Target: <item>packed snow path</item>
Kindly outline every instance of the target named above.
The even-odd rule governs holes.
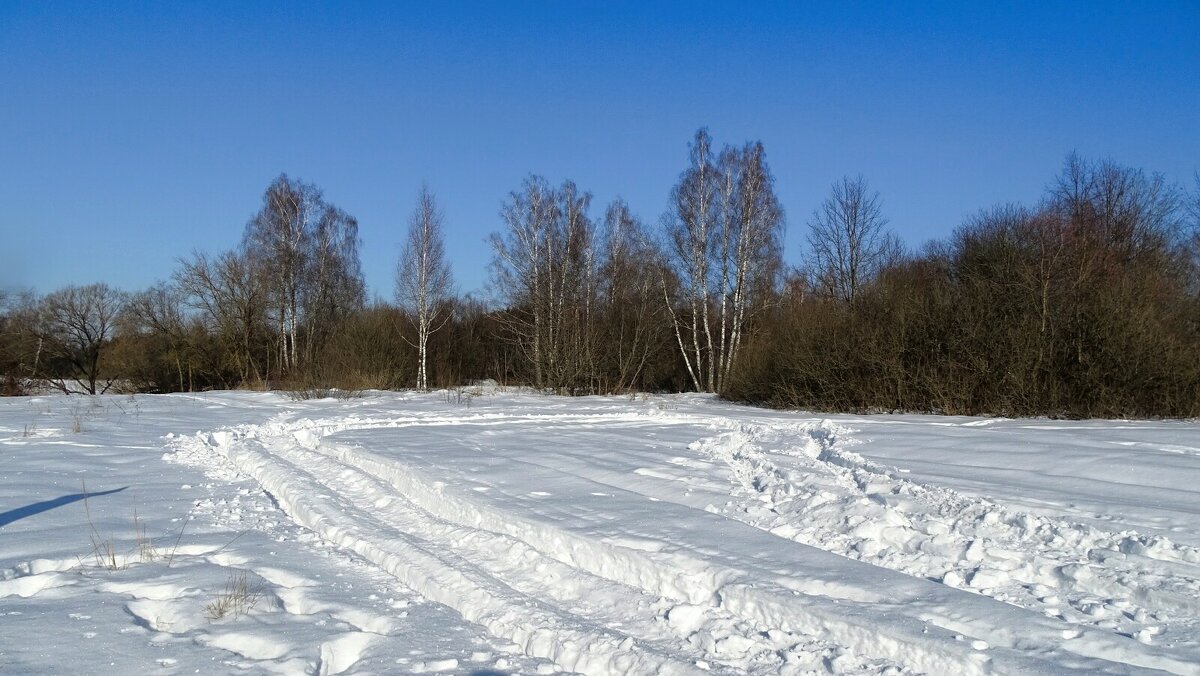
[[[701,396],[575,399],[470,391],[424,395],[372,394],[354,401],[287,402],[273,395],[217,394],[204,398],[217,423],[166,438],[167,459],[250,493],[243,476],[267,498],[246,525],[281,542],[303,543],[305,531],[461,617],[525,656],[507,659],[508,669],[594,673],[1125,673],[1143,671],[1200,674],[1200,452],[1187,444],[1200,428],[1194,423],[1082,423],[898,416],[820,418],[732,406]],[[196,636],[196,642],[235,652],[272,670],[332,673],[375,670],[365,658],[407,639],[395,623],[340,600],[327,611],[358,630],[324,639],[317,659],[233,631],[218,636],[194,621],[156,629],[173,602],[144,599],[128,605],[149,629]],[[261,575],[283,609],[310,611],[316,582],[245,556],[239,565]],[[17,567],[6,582],[24,599],[61,580]],[[477,670],[457,659],[397,661],[410,671]],[[209,547],[206,560],[231,563]]]

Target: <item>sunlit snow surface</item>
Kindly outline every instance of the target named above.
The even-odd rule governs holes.
[[[819,416],[741,408],[698,395],[580,398],[469,390],[426,394],[369,393],[360,399],[296,402],[271,393],[214,393],[201,395],[9,398],[0,402],[0,672],[7,673],[628,673],[1124,673],[1156,670],[1200,674],[1200,424],[1192,422],[1064,422],[918,416]],[[240,586],[249,598],[219,618],[216,603]]]

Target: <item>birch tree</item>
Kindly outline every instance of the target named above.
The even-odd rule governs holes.
[[[556,191],[541,177],[531,176],[520,190],[510,194],[500,211],[507,230],[492,235],[490,240],[496,255],[493,267],[493,280],[508,302],[506,325],[518,348],[531,368],[536,387],[569,390],[592,388],[594,344],[593,321],[598,263],[594,246],[595,226],[587,213],[591,199],[590,193],[582,192],[568,180]]]
[[[548,365],[557,388],[567,387],[593,394],[598,389],[597,381],[595,315],[597,308],[597,274],[599,261],[595,244],[595,224],[588,214],[592,197],[589,192],[579,190],[572,181],[564,181],[557,194],[561,221],[555,224],[552,241],[557,245],[549,250],[551,261],[550,269],[554,288],[550,299],[553,319],[550,325],[555,330]]]
[[[888,221],[882,214],[879,193],[870,191],[867,181],[861,175],[854,178],[844,177],[832,186],[830,194],[813,214],[809,222],[808,242],[810,249],[810,263],[816,288],[852,307],[862,288],[874,280],[886,263],[898,256],[901,249],[900,241],[886,228]]]
[[[295,373],[304,360],[312,361],[336,320],[348,311],[361,309],[365,295],[358,253],[357,221],[336,207],[326,202],[320,188],[282,175],[267,188],[260,211],[247,224],[242,246],[253,270],[262,277],[271,319],[278,336],[278,363],[281,373]]]
[[[664,277],[662,285],[666,306],[671,315],[675,336],[689,376],[696,391],[712,391],[704,371],[705,356],[713,353],[712,336],[708,319],[710,287],[709,269],[712,234],[716,227],[716,174],[711,151],[711,139],[706,128],[698,131],[690,148],[691,165],[683,174],[671,193],[672,210],[665,218],[668,252],[678,272],[678,290],[685,308],[668,296],[668,286]]]
[[[552,224],[558,217],[553,191],[544,178],[532,176],[525,180],[522,190],[512,192],[502,206],[501,213],[506,229],[502,232],[492,234],[489,240],[495,254],[493,265],[493,281],[507,301],[509,308],[505,318],[506,327],[511,334],[518,349],[533,369],[533,384],[540,389],[546,385],[542,369],[543,327],[547,322],[544,300],[547,276],[545,250],[548,246]]]
[[[677,284],[669,284],[664,274],[661,285],[677,344],[695,390],[721,393],[736,367],[737,357],[753,316],[772,291],[781,268],[780,254],[784,213],[774,192],[774,179],[765,160],[765,152],[761,143],[748,144],[741,148],[726,147],[715,159],[707,130],[699,129],[691,146],[691,164],[671,192],[671,211],[664,217],[667,255],[676,272]]]
[[[423,186],[418,195],[417,205],[410,217],[408,231],[396,272],[396,297],[399,304],[405,311],[415,330],[416,340],[410,342],[418,352],[417,388],[423,391],[428,389],[428,343],[430,335],[443,327],[450,318],[449,304],[452,281],[451,270],[445,258],[443,216],[434,196],[427,186]]]
[[[312,364],[328,340],[335,326],[364,307],[365,291],[358,250],[359,243],[357,220],[334,205],[322,204],[320,215],[308,240],[310,245],[301,294],[305,333],[306,359]]]
[[[264,195],[262,208],[247,225],[243,245],[248,255],[265,277],[269,303],[278,335],[278,360],[281,370],[288,371],[298,366],[301,292],[310,251],[309,239],[314,222],[319,215],[321,196],[315,187],[281,175],[268,188]]]

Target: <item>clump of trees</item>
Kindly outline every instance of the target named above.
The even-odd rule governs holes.
[[[679,350],[691,382],[696,391],[723,392],[737,365],[742,344],[756,314],[769,304],[781,267],[783,211],[775,195],[772,177],[761,142],[739,148],[727,147],[714,157],[708,132],[702,128],[691,145],[691,164],[671,192],[672,209],[665,217],[666,254],[677,274],[675,284],[663,283],[666,304]]]
[[[21,367],[27,364],[29,372],[43,377],[50,385],[64,392],[76,391],[91,394],[103,394],[111,388],[114,378],[102,360],[108,346],[114,338],[119,315],[125,303],[124,294],[104,284],[94,284],[86,286],[68,286],[38,299],[29,294],[9,302],[10,308],[0,327],[4,341],[5,390],[18,394],[24,389],[20,380]]]
[[[260,210],[247,225],[242,247],[249,269],[259,285],[277,346],[276,352],[280,373],[312,373],[320,367],[317,359],[339,321],[363,308],[365,289],[359,263],[357,221],[325,200],[318,187],[281,176],[268,187]]]
[[[573,394],[603,393],[658,386],[666,373],[662,367],[667,351],[664,338],[662,287],[670,274],[642,224],[619,198],[608,206],[603,222],[597,223],[589,213],[592,196],[568,180],[555,189],[542,177],[532,176],[504,202],[501,215],[507,229],[490,237],[494,252],[493,279],[506,305],[497,315],[503,339],[515,357],[509,376],[537,387]]]
[[[1031,207],[1003,204],[970,217],[950,238],[911,254],[884,253],[885,263],[849,284],[848,268],[817,252],[787,287],[783,302],[758,335],[752,367],[732,390],[731,397],[781,406],[837,410],[909,410],[967,414],[1048,415],[1078,417],[1193,416],[1200,414],[1200,303],[1194,243],[1198,226],[1185,207],[1186,196],[1162,178],[1106,161],[1090,163],[1072,155],[1040,203]],[[839,246],[813,247],[813,251],[856,249],[848,218],[827,219],[829,203],[814,219],[812,238],[843,239]],[[867,261],[892,248],[887,245],[862,257]],[[846,190],[835,189],[832,201],[841,205]],[[831,219],[844,227],[827,229]]]
[[[419,190],[396,269],[395,303],[366,304],[356,219],[326,200],[320,188],[282,175],[270,184],[238,247],[214,254],[198,251],[181,260],[173,278],[131,295],[98,283],[49,293],[0,293],[0,393],[20,394],[35,380],[68,392],[102,393],[116,388],[160,392],[224,388],[391,388],[448,386],[486,378],[569,394],[694,390],[759,404],[827,410],[1074,416],[1200,416],[1200,175],[1192,193],[1138,169],[1071,156],[1036,205],[997,205],[968,218],[946,239],[909,252],[888,226],[883,199],[862,176],[840,178],[807,220],[805,258],[789,270],[782,259],[784,213],[762,143],[717,146],[703,128],[695,136],[658,228],[650,228],[618,197],[596,214],[592,194],[566,179],[556,185],[534,174],[501,203],[500,229],[490,237],[497,305],[456,294],[445,250],[444,217],[430,188]]]

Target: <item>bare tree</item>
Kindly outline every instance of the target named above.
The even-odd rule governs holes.
[[[308,242],[313,223],[319,216],[321,196],[315,186],[292,180],[282,174],[268,188],[264,195],[262,208],[247,224],[243,245],[254,265],[264,276],[279,338],[279,365],[284,371],[298,365],[301,291],[310,247]]]
[[[1186,201],[1187,210],[1191,220],[1191,227],[1193,234],[1200,235],[1200,171],[1196,171],[1193,178],[1194,184],[1194,192],[1190,193]]]
[[[315,360],[337,325],[355,312],[362,309],[365,303],[365,284],[362,276],[358,248],[358,225],[356,219],[334,206],[323,203],[320,216],[309,239],[310,247],[301,295],[305,332],[306,358],[310,363]]]
[[[604,229],[604,249],[599,274],[599,302],[603,305],[600,309],[598,348],[602,361],[601,368],[606,380],[605,391],[622,392],[637,385],[649,361],[663,342],[668,325],[660,291],[661,278],[667,274],[661,255],[651,241],[644,225],[631,211],[623,200],[617,199],[606,210]]]
[[[676,339],[694,387],[699,391],[710,391],[712,387],[705,384],[703,365],[705,355],[714,352],[709,317],[710,278],[709,271],[712,233],[716,228],[716,173],[713,163],[710,137],[706,128],[698,131],[690,148],[691,165],[671,192],[672,211],[664,219],[668,242],[667,247],[678,272],[679,291],[686,303],[687,317],[681,316],[674,301],[668,297],[668,287],[665,276],[662,285],[667,308],[671,313]]]
[[[326,202],[319,187],[281,175],[267,188],[260,211],[247,224],[242,244],[255,273],[262,275],[273,322],[278,333],[280,371],[293,372],[300,367],[302,357],[311,359],[322,341],[328,336],[332,323],[343,309],[361,309],[365,296],[358,255],[357,221]]]
[[[774,193],[774,180],[765,161],[765,152],[761,143],[748,144],[742,148],[726,147],[714,162],[708,131],[700,129],[691,145],[691,164],[671,192],[672,210],[664,217],[667,253],[676,271],[677,284],[674,293],[664,274],[661,285],[679,348],[694,387],[700,391],[721,392],[732,373],[752,315],[773,288],[781,268],[780,253],[784,213]]]
[[[782,245],[783,211],[774,192],[774,179],[765,161],[765,147],[760,142],[745,145],[741,151],[727,149],[723,154],[722,167],[723,183],[731,187],[721,190],[722,222],[720,253],[721,269],[719,314],[721,319],[715,377],[716,392],[721,392],[730,378],[753,314],[763,307],[765,298],[774,290],[782,268]]]
[[[165,353],[161,356],[173,366],[179,391],[191,391],[193,366],[188,341],[188,320],[184,312],[182,294],[176,286],[160,282],[145,290],[132,294],[126,306],[122,333],[143,334],[154,336],[165,345]],[[150,355],[142,355],[148,359]]]
[[[1073,153],[1068,156],[1063,171],[1049,191],[1052,204],[1070,223],[1073,237],[1091,245],[1109,248],[1121,254],[1129,254],[1141,249],[1153,248],[1173,243],[1180,233],[1180,193],[1162,174],[1146,174],[1141,170],[1122,166],[1111,160],[1090,162]]]
[[[445,258],[443,216],[434,196],[427,186],[421,187],[415,209],[410,218],[408,231],[396,272],[396,299],[406,312],[416,332],[415,342],[410,342],[418,351],[417,388],[423,391],[428,389],[428,343],[430,335],[442,328],[450,318],[449,296],[451,292],[452,278],[450,268]]]
[[[596,233],[595,224],[587,213],[592,199],[591,193],[579,190],[569,179],[563,183],[557,192],[561,221],[555,231],[556,250],[550,248],[552,279],[557,283],[550,298],[553,320],[551,326],[557,328],[549,365],[558,388],[567,387],[590,393],[597,391],[596,344],[595,319],[599,260],[595,245]]]
[[[899,256],[902,247],[897,237],[886,228],[888,220],[882,215],[878,192],[871,192],[866,181],[861,175],[855,178],[845,177],[832,186],[830,195],[814,213],[809,223],[808,241],[810,249],[809,257],[816,287],[850,305],[854,304],[862,288],[873,281],[887,262]]]
[[[593,387],[594,363],[593,317],[598,263],[594,249],[595,227],[587,213],[592,195],[580,191],[568,180],[556,191],[541,177],[533,176],[526,180],[521,191],[511,193],[501,212],[508,231],[492,234],[491,241],[496,257],[493,267],[493,280],[506,297],[510,310],[506,315],[507,325],[518,347],[532,367],[534,383],[539,387],[574,390]]]
[[[1189,213],[1192,220],[1192,228],[1200,232],[1200,170],[1194,174],[1194,192],[1191,193],[1187,203]]]
[[[1190,222],[1186,232],[1185,247],[1191,266],[1192,273],[1193,293],[1200,299],[1200,171],[1194,175],[1195,190],[1189,196],[1186,204]]]
[[[507,232],[491,234],[490,241],[496,256],[493,265],[493,281],[505,296],[510,308],[506,322],[520,350],[534,369],[534,385],[545,387],[542,355],[544,348],[543,326],[547,323],[545,301],[548,276],[546,254],[554,222],[559,218],[553,190],[543,178],[531,175],[525,182],[521,191],[513,191],[502,207],[501,214],[507,228]]]
[[[71,379],[88,394],[103,394],[113,385],[114,378],[101,376],[101,357],[108,342],[112,339],[117,318],[126,301],[126,294],[101,283],[82,287],[69,286],[49,294],[39,302],[35,331],[39,344],[39,357],[35,362],[36,372],[47,377],[55,387],[65,393],[72,391],[66,380]]]
[[[26,393],[27,378],[31,375],[27,361],[32,355],[36,341],[32,336],[29,319],[34,313],[26,310],[34,305],[31,291],[21,295],[11,290],[0,289],[0,396],[17,395]]]
[[[262,276],[254,272],[250,257],[236,251],[228,251],[213,259],[201,253],[194,253],[191,260],[181,260],[181,268],[174,277],[186,304],[200,312],[209,330],[218,335],[228,358],[242,383],[262,380],[267,374],[258,356],[260,340],[263,340],[266,294],[260,281]]]

